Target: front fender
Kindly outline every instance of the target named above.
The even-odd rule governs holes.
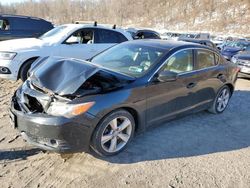
[[[110,92],[108,93],[89,96],[86,96],[81,99],[78,99],[74,100],[74,103],[87,102],[95,101],[95,105],[94,106],[90,108],[88,112],[93,115],[100,119],[101,119],[111,112],[115,110],[123,108],[129,111],[132,110],[130,111],[136,112],[136,116],[137,124],[138,122],[137,128],[141,130],[144,130],[146,125],[145,117],[146,107],[146,96],[143,88],[135,88],[131,89],[126,89]]]

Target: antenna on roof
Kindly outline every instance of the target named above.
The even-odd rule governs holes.
[[[97,21],[95,21],[94,24],[94,26],[97,26]]]
[[[113,29],[116,29],[116,24],[114,24],[113,27]]]

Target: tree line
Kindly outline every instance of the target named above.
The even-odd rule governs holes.
[[[97,21],[103,23],[116,24],[122,26],[131,26],[154,27],[170,30],[191,30],[223,32],[232,32],[250,35],[250,0],[195,0],[28,0],[23,2],[6,5],[0,5],[0,14],[16,14],[40,17],[51,21],[55,24],[71,23],[77,20],[92,21]]]

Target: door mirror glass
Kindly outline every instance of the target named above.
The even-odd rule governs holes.
[[[140,39],[139,36],[136,35],[133,37],[135,40]]]
[[[177,73],[170,71],[166,70],[161,72],[158,74],[157,80],[161,82],[174,81],[177,79],[178,75]]]

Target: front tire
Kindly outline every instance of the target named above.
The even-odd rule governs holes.
[[[117,110],[108,115],[101,121],[96,129],[93,134],[91,143],[91,147],[98,155],[103,156],[109,156],[117,154],[123,150],[124,150],[127,145],[131,140],[133,138],[135,127],[135,122],[133,117],[128,111],[124,110]]]
[[[35,60],[33,59],[26,61],[22,66],[20,70],[20,75],[19,73],[20,77],[20,78],[23,82],[27,80],[28,74],[28,72],[32,64]]]
[[[224,112],[224,111],[226,108],[228,104],[231,97],[231,93],[230,88],[226,85],[222,87],[217,94],[217,95],[213,103],[213,104],[208,111],[214,114],[218,114]]]

